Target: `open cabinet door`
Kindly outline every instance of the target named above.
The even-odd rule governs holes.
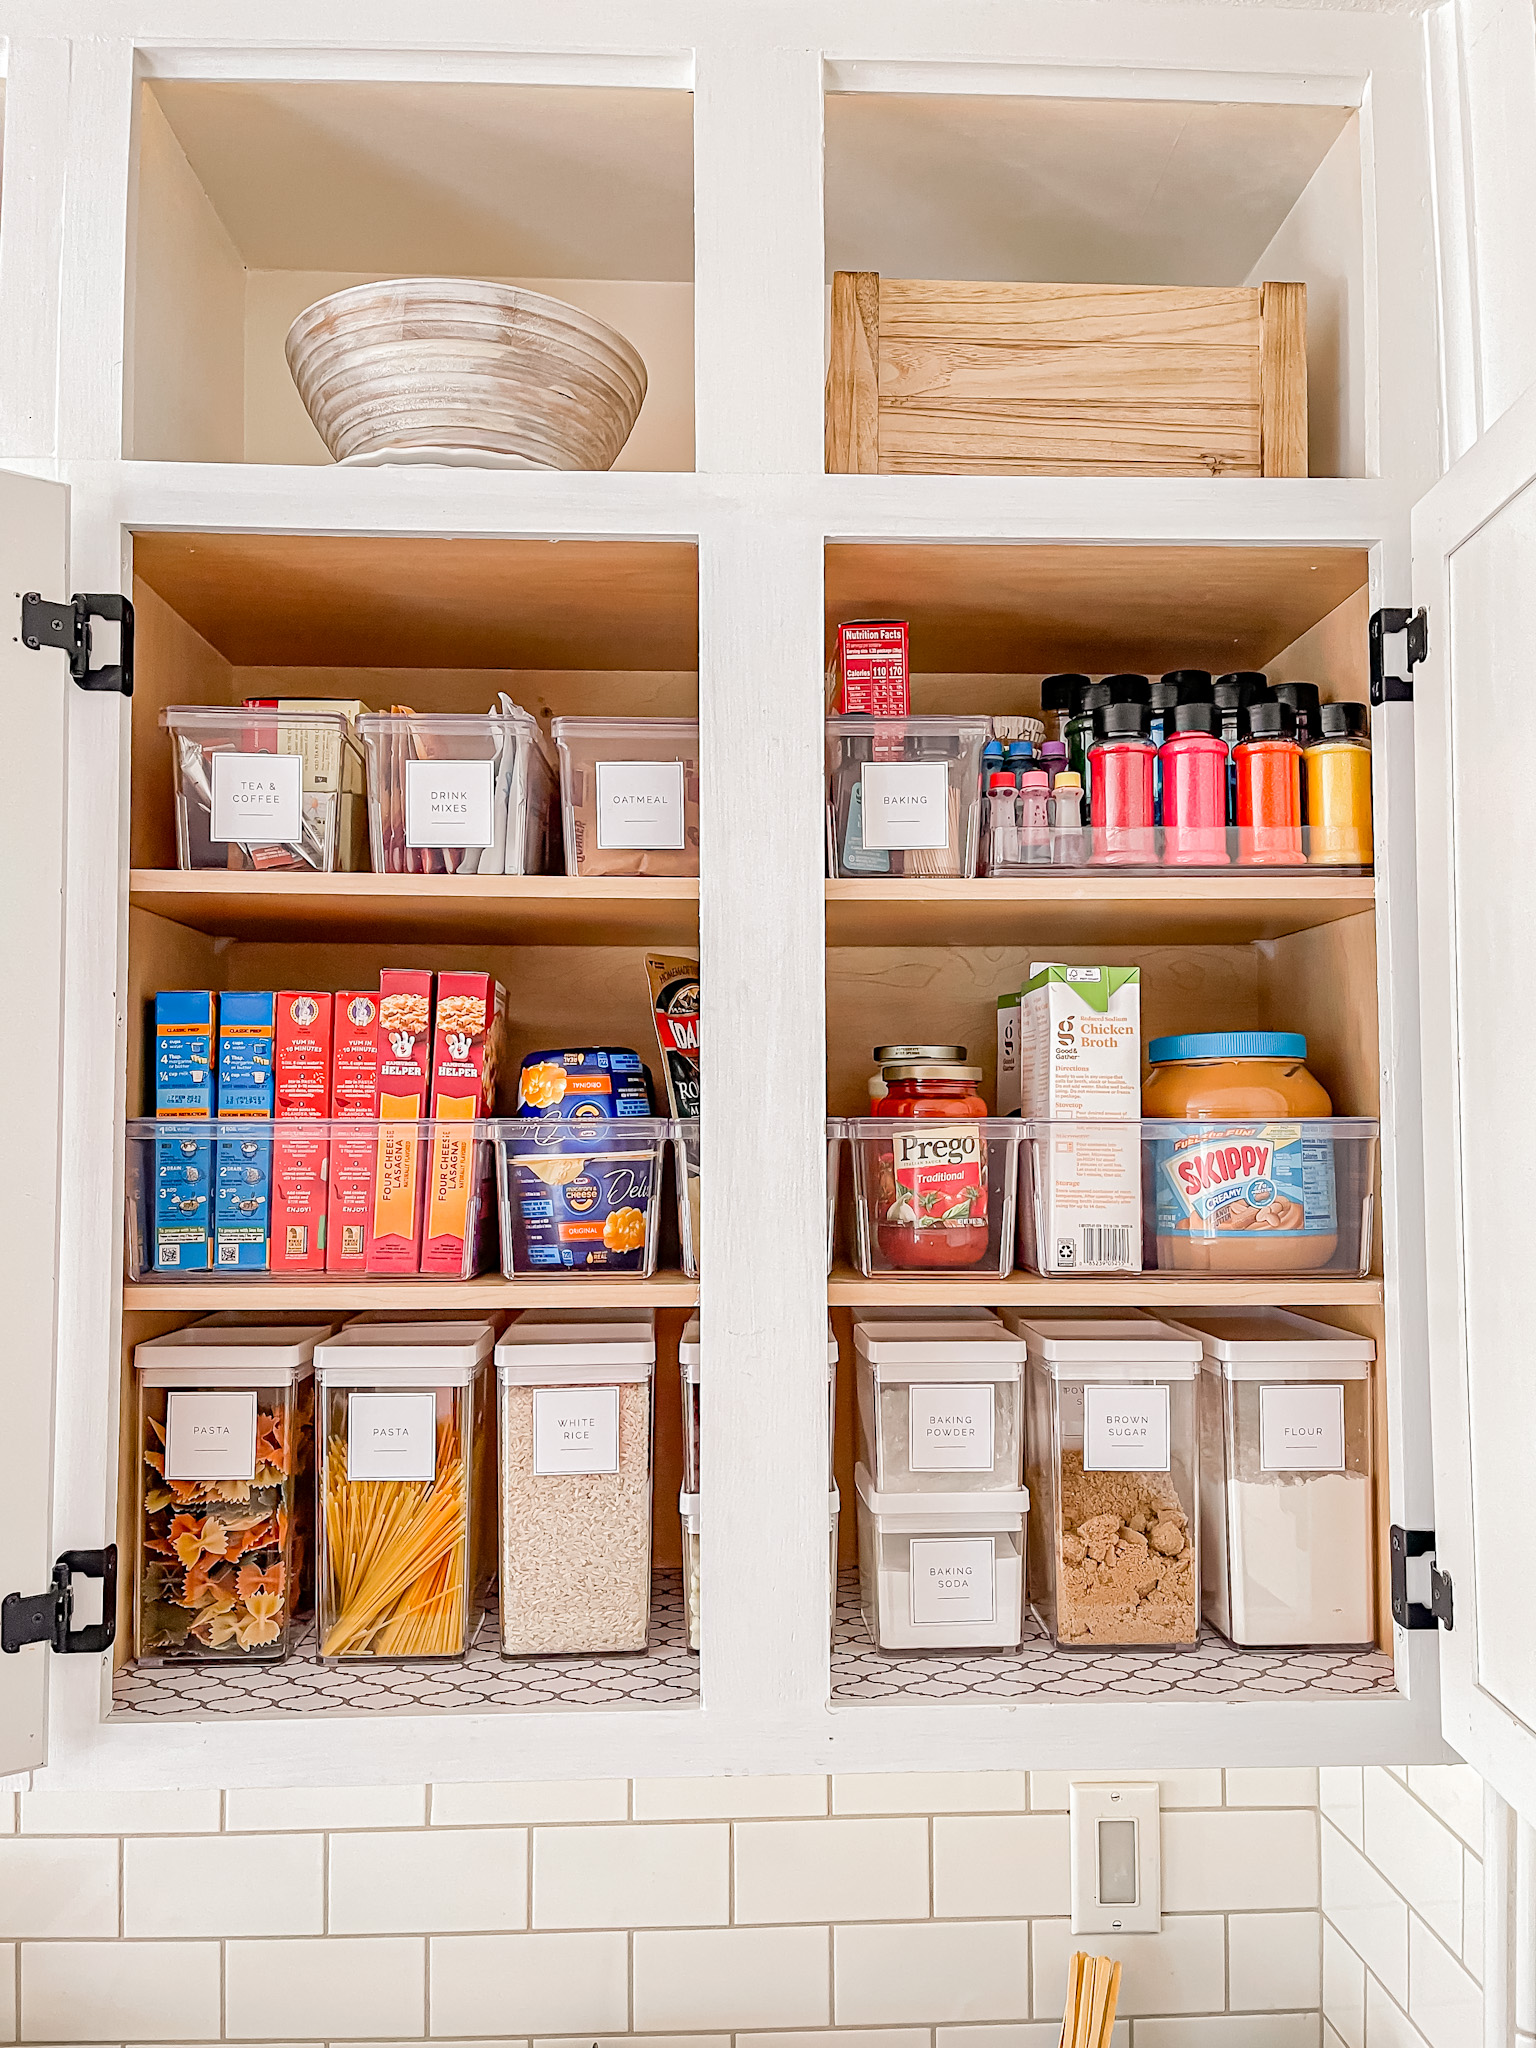
[[[21,593],[67,598],[67,490],[57,484],[0,470],[0,707],[3,711],[0,810],[0,1065],[5,1090],[0,1175],[0,1414],[0,1593],[42,1594],[51,1576],[50,1510],[58,1277],[67,723],[73,686],[63,650],[28,650],[21,641]],[[31,1769],[44,1759],[49,1658],[46,1644],[0,1656],[0,1774]]]
[[[1414,510],[1414,602],[1428,607],[1429,657],[1417,670],[1415,719],[1429,1325],[1438,1566],[1452,1578],[1455,1625],[1440,1637],[1445,1738],[1531,1822],[1536,1815],[1536,890],[1536,388],[1485,435]]]

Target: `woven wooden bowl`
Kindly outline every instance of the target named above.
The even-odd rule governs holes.
[[[292,376],[316,427],[337,462],[442,461],[473,462],[477,455],[496,466],[554,470],[606,470],[612,466],[632,430],[648,387],[644,361],[623,335],[571,305],[521,288],[469,279],[407,278],[355,286],[321,299],[300,314],[287,333],[285,351]]]

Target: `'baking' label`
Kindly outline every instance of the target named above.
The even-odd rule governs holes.
[[[947,763],[869,762],[861,768],[862,832],[866,849],[946,849],[950,841],[949,773]]]
[[[619,1387],[537,1389],[533,1396],[534,1426],[533,1434],[535,1476],[616,1474],[619,1469]]]
[[[1170,1400],[1167,1386],[1084,1386],[1083,1464],[1086,1471],[1167,1472],[1170,1468]]]
[[[1293,1471],[1336,1472],[1345,1470],[1344,1433],[1344,1389],[1342,1384],[1260,1385],[1260,1466],[1264,1471]]]
[[[684,764],[680,760],[666,761],[599,761],[596,765],[596,824],[599,849],[681,850],[685,845]]]
[[[409,847],[489,847],[493,842],[493,764],[490,760],[459,762],[432,760],[408,760],[405,765],[405,837]]]
[[[941,1229],[987,1228],[985,1142],[978,1126],[914,1120],[910,1128],[897,1128],[892,1137],[892,1198],[887,1205],[886,1223],[896,1226]]]
[[[348,1404],[348,1479],[352,1481],[392,1481],[431,1482],[436,1476],[436,1395],[431,1392],[389,1393],[352,1392]]]
[[[978,1385],[912,1385],[909,1390],[909,1466],[912,1471],[936,1472],[959,1471],[991,1471],[994,1461],[994,1387],[989,1383]]]
[[[1157,1137],[1156,1215],[1158,1235],[1183,1233],[1202,1238],[1239,1230],[1289,1238],[1337,1234],[1332,1137],[1298,1123],[1195,1126],[1172,1137]]]
[[[303,758],[298,754],[252,754],[218,751],[212,754],[212,814],[210,837],[215,842],[300,842],[301,836]]]
[[[254,1391],[170,1391],[167,1396],[164,1477],[169,1481],[185,1482],[209,1480],[249,1481],[254,1477],[258,1397]]]
[[[913,1538],[910,1544],[910,1616],[913,1627],[992,1623],[996,1620],[995,1537]]]

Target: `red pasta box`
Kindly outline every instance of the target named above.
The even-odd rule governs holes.
[[[836,715],[865,715],[888,718],[909,716],[908,626],[906,622],[851,622],[839,625],[832,671],[833,692],[832,707]]]
[[[434,1025],[431,1115],[434,1120],[468,1121],[493,1113],[498,1069],[504,1063],[505,991],[488,973],[447,972],[437,975]],[[427,1181],[427,1211],[420,1271],[460,1278],[471,1268],[483,1207],[482,1166],[486,1149],[470,1135],[433,1132]]]
[[[325,1266],[328,1146],[324,1130],[309,1136],[274,1137],[269,1266],[272,1271],[323,1271]],[[322,1120],[330,1114],[333,998],[329,992],[279,991],[274,1002],[274,1117],[280,1122]]]
[[[353,1139],[334,1134],[331,1149],[326,1254],[326,1271],[365,1274],[366,1254],[372,1231],[377,1137],[372,1130]],[[378,1115],[378,996],[375,992],[341,991],[334,998],[331,1115],[336,1120],[375,1120]]]
[[[424,1183],[422,1145],[415,1128],[390,1130],[390,1124],[415,1126],[429,1115],[433,975],[425,970],[382,970],[380,980],[378,1030],[378,1130],[372,1239],[366,1253],[369,1274],[413,1274],[419,1271]]]

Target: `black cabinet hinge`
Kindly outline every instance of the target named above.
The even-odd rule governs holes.
[[[61,648],[68,655],[71,674],[78,686],[91,691],[118,691],[126,697],[132,697],[134,628],[132,603],[117,593],[77,593],[65,601],[46,601],[35,591],[21,597],[21,642],[34,652],[42,647]],[[120,630],[119,654],[116,663],[91,668],[91,618],[119,624]]]
[[[1426,658],[1428,650],[1428,612],[1422,607],[1416,611],[1400,608],[1384,608],[1372,613],[1369,622],[1370,669],[1370,702],[1374,706],[1397,701],[1413,701],[1412,669]],[[1389,676],[1385,673],[1385,639],[1400,633],[1405,635],[1408,678]]]
[[[47,1643],[59,1654],[97,1654],[111,1647],[116,1631],[117,1545],[111,1544],[102,1549],[65,1552],[54,1564],[50,1589],[34,1597],[12,1592],[0,1602],[0,1649],[9,1655],[30,1644]],[[74,1608],[73,1579],[75,1575],[102,1581],[102,1621],[77,1628],[72,1625]]]
[[[1431,1629],[1443,1625],[1448,1631],[1454,1628],[1453,1588],[1450,1574],[1440,1571],[1435,1559],[1435,1532],[1417,1529],[1409,1530],[1394,1524],[1390,1528],[1391,1608],[1395,1624],[1407,1630]],[[1427,1556],[1429,1563],[1429,1604],[1409,1599],[1409,1561]]]

